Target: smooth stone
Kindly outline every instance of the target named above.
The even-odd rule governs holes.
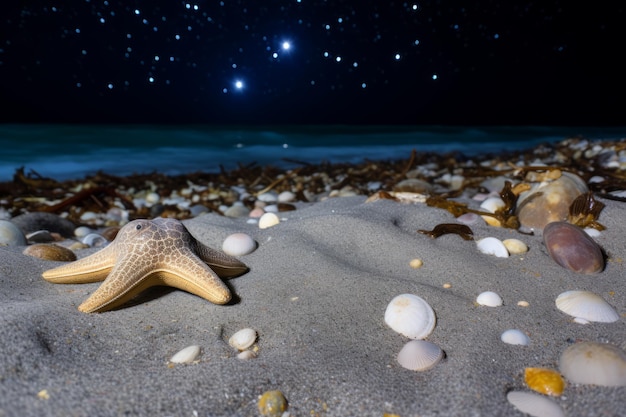
[[[73,251],[67,248],[55,244],[45,243],[38,243],[26,247],[23,252],[23,254],[41,259],[55,261],[72,262],[77,260],[77,258]]]
[[[566,222],[551,222],[543,230],[543,235],[544,243],[551,258],[559,265],[571,271],[584,274],[592,274],[600,272],[604,269],[605,263],[603,254],[600,247],[584,230],[579,227]]]
[[[253,252],[257,248],[257,244],[255,240],[250,236],[244,233],[235,233],[228,236],[224,241],[222,245],[222,250],[227,254],[233,256],[241,256],[249,254]]]
[[[76,225],[69,220],[52,213],[42,212],[32,212],[19,215],[11,219],[11,222],[21,229],[26,234],[28,234],[40,230],[47,230],[52,233],[57,233],[64,237],[69,238],[74,236],[74,232]]]
[[[19,227],[10,221],[6,220],[0,220],[0,246],[23,246],[27,244],[27,240],[25,235]]]

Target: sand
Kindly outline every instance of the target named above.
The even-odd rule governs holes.
[[[220,306],[179,290],[155,289],[119,310],[96,314],[82,314],[76,308],[100,284],[56,285],[44,281],[40,274],[57,263],[21,255],[22,248],[0,248],[0,416],[257,416],[258,396],[268,390],[281,390],[288,399],[290,416],[463,416],[523,416],[506,401],[507,391],[526,390],[523,378],[524,367],[557,367],[561,351],[578,340],[607,342],[626,349],[626,264],[626,204],[607,200],[599,221],[608,228],[597,239],[609,257],[605,271],[595,275],[576,274],[558,266],[548,255],[539,236],[527,236],[512,230],[479,224],[471,226],[475,237],[519,238],[531,248],[527,254],[498,258],[478,252],[475,243],[450,234],[434,239],[415,231],[456,220],[444,210],[420,204],[403,204],[388,200],[365,203],[365,197],[341,197],[314,204],[299,204],[296,211],[281,213],[282,223],[263,231],[244,220],[208,214],[183,222],[200,241],[217,249],[229,233],[246,232],[260,244],[255,252],[239,258],[251,268],[247,274],[226,281],[235,295],[232,305]],[[408,339],[387,327],[383,319],[386,306],[394,296],[411,292],[427,300],[437,314],[437,326],[428,339],[443,348],[447,357],[430,371],[407,371],[396,362],[397,353]],[[601,387],[569,384],[562,397],[554,399],[569,416],[618,416],[626,406],[626,387]],[[592,291],[603,296],[623,316],[617,323],[580,325],[555,308],[554,300],[561,292],[578,289]],[[244,326],[258,330],[258,358],[240,361],[226,339]],[[202,346],[200,360],[190,364],[168,364],[169,357],[193,343]],[[507,345],[500,340],[500,333],[509,328],[521,329],[531,337],[531,346]],[[479,306],[473,301],[480,292],[490,290],[502,295],[504,306],[494,308]],[[414,258],[423,259],[423,267],[413,270],[408,264]],[[516,305],[522,299],[529,303],[528,308]],[[79,258],[97,250],[85,249]]]

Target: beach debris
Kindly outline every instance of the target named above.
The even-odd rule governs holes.
[[[605,301],[602,297],[594,293],[587,291],[582,291],[574,290],[561,293],[556,299],[555,303],[557,308],[561,311],[576,318],[583,319],[589,322],[599,322],[610,323],[619,320],[619,315],[612,306]]]
[[[528,246],[522,241],[518,239],[513,238],[509,238],[502,241],[503,244],[507,250],[510,255],[517,255],[525,253],[529,250]]]
[[[411,340],[402,347],[397,356],[397,362],[404,368],[414,371],[425,371],[433,368],[444,357],[444,353],[439,346],[431,342],[423,340]]]
[[[27,240],[25,235],[23,231],[17,226],[9,220],[0,220],[0,246],[23,246],[27,244]]]
[[[521,412],[522,412],[534,417],[565,417],[565,414],[562,408],[556,402],[549,398],[538,394],[522,391],[510,391],[507,395],[508,402]]]
[[[393,192],[403,192],[419,194],[429,194],[433,189],[432,185],[425,181],[415,178],[410,178],[402,180],[393,186]]]
[[[73,251],[65,247],[51,243],[39,243],[27,246],[23,251],[23,254],[34,257],[46,260],[68,262],[75,261],[77,258]]]
[[[476,299],[476,303],[482,306],[495,307],[502,306],[503,302],[502,298],[496,293],[491,291],[486,291],[479,294]]]
[[[425,234],[432,238],[437,238],[445,234],[457,234],[465,240],[473,240],[473,232],[468,226],[463,224],[449,223],[444,223],[436,225],[431,231],[421,229],[416,231],[419,233]]]
[[[601,212],[605,206],[605,204],[596,200],[591,191],[580,195],[570,204],[569,211],[568,222],[583,228],[592,228],[600,231],[605,229],[605,227],[597,221]]]
[[[516,214],[521,225],[536,232],[541,232],[548,223],[567,220],[570,206],[577,197],[589,191],[584,181],[578,176],[569,172],[563,172],[558,178],[551,180],[548,178],[538,178],[539,182],[534,182],[529,190],[521,193],[517,202]]]
[[[414,258],[409,262],[409,266],[414,269],[418,269],[422,267],[423,266],[423,262],[422,260],[418,258]]]
[[[229,345],[234,348],[240,351],[244,351],[254,344],[257,338],[257,333],[255,329],[249,328],[244,328],[234,333],[229,339]]]
[[[258,403],[258,409],[261,416],[268,417],[281,417],[287,409],[288,405],[287,401],[284,395],[281,391],[277,390],[265,391],[259,398]]]
[[[434,329],[436,324],[436,318],[435,313],[431,306],[422,298],[413,294],[402,294],[393,298],[387,307],[384,316],[385,323],[393,330],[411,339],[423,339],[430,335]]]
[[[222,245],[222,250],[227,254],[233,256],[241,256],[249,254],[253,252],[257,247],[257,243],[252,237],[247,234],[243,233],[235,233],[226,237]]]
[[[259,220],[258,224],[260,229],[264,229],[272,227],[280,223],[280,219],[279,218],[275,213],[267,212],[266,211],[259,219]]]
[[[585,274],[594,274],[602,271],[605,265],[604,256],[600,247],[584,230],[579,227],[563,221],[549,223],[543,230],[543,240],[550,257],[559,265],[574,272]]]
[[[169,362],[174,363],[190,363],[196,360],[200,353],[200,345],[190,345],[176,353],[170,358]]]
[[[502,342],[513,345],[517,345],[528,346],[530,343],[530,339],[525,333],[520,330],[516,329],[508,329],[503,332],[500,337]]]
[[[618,347],[611,344],[585,341],[573,344],[564,350],[560,357],[559,364],[559,369],[563,375],[569,382],[577,384],[608,386],[626,386],[626,352]]]
[[[494,237],[487,237],[476,241],[476,244],[479,251],[485,254],[492,255],[498,257],[504,258],[509,257],[509,252],[508,250],[502,241]]]
[[[524,380],[527,386],[531,389],[542,394],[552,396],[561,396],[565,387],[565,381],[559,372],[553,369],[537,367],[527,367],[524,371]]]

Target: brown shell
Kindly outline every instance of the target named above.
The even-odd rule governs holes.
[[[28,246],[24,249],[23,254],[46,260],[71,262],[76,260],[77,258],[74,252],[62,246],[51,244],[42,243],[38,244],[35,244]]]
[[[579,227],[566,222],[551,222],[543,229],[543,235],[545,246],[553,260],[563,267],[578,273],[591,274],[603,271],[605,264],[604,256],[600,247],[584,230]]]

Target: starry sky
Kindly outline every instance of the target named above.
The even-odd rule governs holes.
[[[3,107],[0,122],[53,123],[114,123],[317,124],[610,125],[625,125],[626,72],[621,62],[626,51],[626,14],[619,2],[452,0],[425,1],[313,0],[261,1],[257,0],[157,1],[75,0],[71,1],[17,0],[3,3],[0,25],[0,97]]]

